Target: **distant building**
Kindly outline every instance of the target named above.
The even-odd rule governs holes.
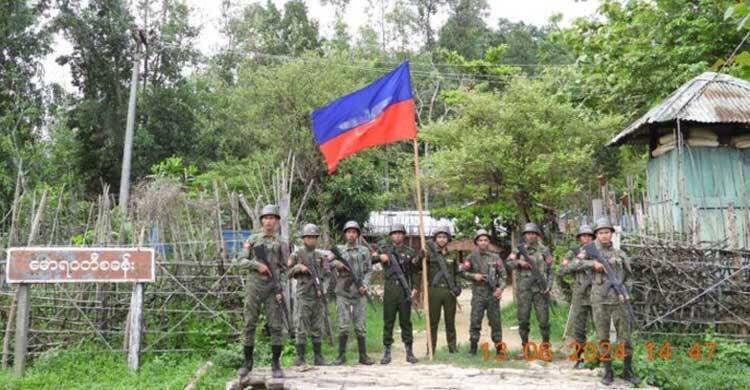
[[[643,207],[646,234],[682,238],[694,243],[709,242],[723,246],[750,249],[750,82],[727,75],[706,72],[686,83],[611,140],[608,145],[616,146],[628,143],[649,145],[649,158],[647,169],[647,194]]]

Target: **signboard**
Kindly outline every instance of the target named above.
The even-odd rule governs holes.
[[[154,250],[150,248],[101,248],[79,247],[17,247],[8,249],[6,272],[6,279],[8,283],[54,283],[109,282],[153,282],[155,278],[155,265]]]

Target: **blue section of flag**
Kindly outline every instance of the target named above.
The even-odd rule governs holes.
[[[408,61],[404,61],[401,65],[389,73],[365,87],[335,100],[323,107],[316,109],[311,115],[316,142],[320,145],[327,141],[376,118],[391,105],[412,98],[412,91]]]

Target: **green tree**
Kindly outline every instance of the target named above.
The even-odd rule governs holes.
[[[618,118],[594,115],[555,95],[552,88],[545,83],[517,77],[502,94],[474,91],[453,91],[445,98],[456,108],[457,116],[450,120],[436,122],[423,128],[421,136],[435,148],[428,162],[429,185],[452,203],[476,202],[510,212],[505,217],[519,222],[533,219],[541,214],[540,204],[557,209],[574,205],[581,201],[581,191],[586,189],[595,169],[590,162],[594,145],[603,143],[613,126],[619,124]]]
[[[39,142],[41,138],[40,127],[44,124],[45,104],[43,99],[44,91],[38,82],[41,60],[50,50],[50,27],[43,19],[49,7],[49,1],[38,1],[33,4],[23,0],[8,0],[0,8],[0,51],[0,129],[0,196],[0,214],[5,215],[12,200],[17,169],[22,159],[24,165],[32,174],[40,172],[39,166],[45,161],[40,154]]]
[[[442,48],[459,53],[463,57],[469,59],[477,59],[482,57],[487,49],[492,45],[493,33],[484,20],[488,12],[489,6],[487,0],[450,0],[450,6],[451,10],[449,18],[439,31],[438,45]]]

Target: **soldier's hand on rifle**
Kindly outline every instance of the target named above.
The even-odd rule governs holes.
[[[337,270],[340,271],[348,271],[346,267],[342,262],[338,261],[334,261],[334,264]]]
[[[300,269],[299,267],[300,272],[305,273],[310,273],[310,269],[305,265],[304,264],[300,264]]]
[[[520,260],[519,259],[518,264],[521,268],[527,269],[531,269],[532,267],[530,263],[525,260]]]
[[[283,295],[281,294],[277,294],[276,293],[275,298],[277,302],[277,303],[282,304],[283,302]]]
[[[415,300],[418,294],[418,290],[416,289],[412,289],[410,296],[411,301],[412,300]]]
[[[364,286],[363,286],[359,288],[359,291],[361,295],[365,295],[367,292],[367,288]]]
[[[258,268],[258,272],[263,275],[269,275],[269,267],[264,264],[259,264]]]
[[[384,264],[388,264],[390,260],[389,256],[386,254],[381,254],[379,255],[380,261]]]
[[[474,276],[474,280],[477,282],[485,282],[487,279],[488,278],[484,275],[480,273],[476,273]]]
[[[606,271],[604,267],[600,262],[595,260],[593,263],[594,269],[597,272],[604,273],[602,272],[606,273]]]
[[[550,293],[551,289],[552,288],[546,288],[542,293],[542,294],[546,294],[545,295]]]
[[[496,288],[493,294],[494,298],[499,300],[501,298],[503,290],[499,288]]]

